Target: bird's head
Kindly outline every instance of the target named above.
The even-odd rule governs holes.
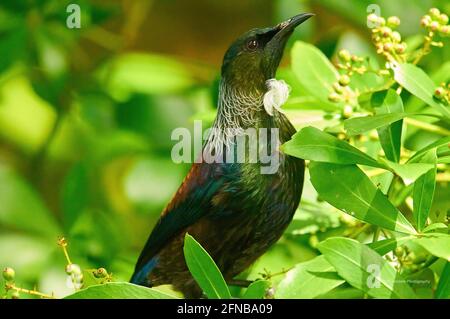
[[[241,86],[246,87],[250,86],[259,87],[263,87],[266,81],[275,77],[275,74],[280,62],[287,42],[296,27],[314,15],[309,13],[303,13],[295,16],[273,27],[257,29],[252,29],[238,38],[230,47],[225,54],[222,69],[222,78],[230,84],[234,86]]]

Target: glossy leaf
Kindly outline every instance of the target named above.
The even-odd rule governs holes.
[[[387,166],[391,168],[391,170],[401,177],[405,184],[407,186],[413,183],[419,178],[428,172],[433,169],[434,165],[429,163],[418,163],[400,164],[386,160],[382,162],[384,162]]]
[[[352,146],[348,143],[318,129],[313,127],[306,127],[294,135],[291,140],[286,143],[282,146],[282,150],[287,154],[304,159],[312,160],[320,162],[325,162],[341,164],[359,164],[384,168],[384,166],[371,157]]]
[[[227,299],[231,298],[230,292],[222,275],[216,264],[207,252],[193,237],[186,233],[184,247],[184,253],[187,265],[192,275],[209,299]]]
[[[414,239],[414,242],[426,249],[429,252],[435,256],[445,259],[450,262],[450,235],[446,234],[438,233],[428,233],[423,235],[423,237],[418,238]]]
[[[300,84],[312,95],[328,103],[328,96],[333,90],[332,86],[338,79],[339,74],[327,58],[319,49],[312,45],[298,40],[294,45],[291,53],[292,59],[292,68]]]
[[[403,236],[405,237],[391,238],[382,240],[368,244],[368,246],[382,256],[393,250],[397,247],[402,245],[408,242],[412,239],[416,237],[412,236]]]
[[[423,101],[437,110],[449,121],[450,119],[450,109],[441,103],[435,100],[433,97],[436,86],[426,73],[420,68],[412,64],[403,63],[405,64],[399,64],[394,66],[394,76],[396,81],[407,90],[414,95]]]
[[[293,298],[302,298],[307,299],[314,298],[320,295],[325,294],[345,282],[345,281],[336,274],[336,270],[323,256],[319,256],[307,262],[298,264],[291,270],[286,275],[277,287],[275,297],[288,299]]]
[[[356,135],[364,133],[368,131],[382,127],[399,121],[408,116],[410,114],[404,113],[391,113],[387,114],[380,114],[372,116],[360,117],[355,117],[344,121],[344,127],[349,135]]]
[[[404,121],[400,120],[377,129],[380,143],[388,160],[398,163],[400,159],[401,141],[403,122]],[[384,92],[376,93],[372,96],[372,106],[376,108],[377,115],[388,114],[403,113],[404,110],[402,98],[393,90],[389,90]]]
[[[65,299],[175,299],[176,297],[163,293],[157,290],[124,282],[114,282],[98,285],[94,285],[76,292],[75,293],[64,298]]]
[[[422,156],[430,150],[439,148],[450,143],[450,136],[448,136],[440,139],[428,145],[415,153],[407,162],[407,163],[414,162],[418,162]]]
[[[374,251],[365,245],[358,242],[352,239],[335,237],[336,238],[330,238],[318,244],[318,248],[329,262],[334,266],[340,276],[346,280],[350,285],[362,290],[374,298],[416,298],[416,296],[411,288],[387,261]]]
[[[431,163],[432,168],[423,175],[418,178],[414,184],[413,197],[413,215],[418,231],[422,231],[426,224],[427,219],[432,206],[434,196],[436,180],[436,151],[437,150],[433,149],[424,154],[421,162]]]
[[[370,180],[358,167],[351,165],[346,166],[313,162],[310,165],[311,182],[319,194],[320,198],[326,201],[335,207],[365,222],[388,229],[409,234],[415,234],[416,232],[409,222],[401,213],[387,198]]]

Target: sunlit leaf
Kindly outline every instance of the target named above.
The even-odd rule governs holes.
[[[184,253],[187,265],[192,275],[209,299],[227,299],[231,298],[230,292],[220,271],[208,253],[193,237],[186,233],[184,247]]]
[[[78,291],[75,293],[64,298],[65,299],[175,299],[176,297],[169,295],[153,289],[124,282],[115,282],[98,285],[94,285],[82,290]]]
[[[371,157],[352,146],[348,143],[337,138],[314,127],[306,127],[294,135],[291,140],[286,143],[282,146],[282,150],[287,154],[301,158],[321,162],[325,162],[341,164],[359,164],[384,168],[384,166]]]
[[[428,216],[432,206],[434,195],[436,180],[436,150],[432,149],[426,153],[422,158],[421,162],[426,163],[431,163],[432,168],[423,175],[418,178],[414,184],[413,197],[413,216],[416,223],[417,228],[420,232],[425,227]]]
[[[353,165],[341,165],[312,162],[309,168],[312,183],[319,194],[320,198],[354,217],[371,224],[379,226],[388,229],[409,234],[415,234],[416,232],[406,218],[393,205],[387,198],[370,180],[359,168]]]
[[[407,90],[411,93],[429,105],[433,107],[441,113],[448,122],[450,119],[450,108],[447,107],[433,98],[434,92],[436,86],[434,83],[424,71],[418,67],[412,64],[403,63],[405,64],[399,64],[394,67],[395,80]]]
[[[345,281],[336,274],[336,270],[323,256],[319,256],[307,262],[298,264],[291,270],[286,275],[277,287],[275,297],[278,298],[295,298],[310,299],[326,293],[345,282]]]
[[[330,238],[318,244],[318,248],[324,255],[327,260],[334,266],[340,276],[353,286],[364,291],[369,295],[375,298],[417,298],[411,288],[387,261],[374,251],[365,245],[358,242],[352,239],[335,237],[337,238]]]

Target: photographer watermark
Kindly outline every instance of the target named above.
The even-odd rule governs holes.
[[[66,19],[66,24],[67,28],[72,29],[80,29],[81,27],[81,9],[79,5],[77,4],[69,4],[66,9],[66,12],[70,14],[68,16]]]

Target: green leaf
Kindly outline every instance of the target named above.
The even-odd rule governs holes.
[[[401,140],[403,121],[401,120],[390,124],[377,129],[380,143],[388,160],[399,163],[400,158]],[[393,90],[390,90],[378,93],[375,93],[372,97],[372,106],[376,108],[376,114],[388,114],[403,113],[404,110],[402,98]]]
[[[450,136],[448,136],[440,139],[428,145],[415,153],[407,162],[407,163],[416,162],[420,161],[420,158],[426,153],[430,150],[435,149],[436,149],[442,146],[447,145],[450,143]]]
[[[379,226],[387,229],[409,234],[415,234],[416,232],[406,218],[393,205],[387,198],[370,180],[357,166],[351,165],[346,166],[331,164],[312,162],[309,168],[312,184],[319,194],[320,198],[326,201],[335,207],[347,213],[356,218],[371,224]]]
[[[71,295],[65,297],[64,299],[175,299],[176,297],[163,293],[157,290],[124,282],[115,282],[98,285],[94,285],[82,290],[78,291]]]
[[[447,262],[442,272],[436,291],[436,298],[439,299],[449,299],[450,297],[450,262]]]
[[[431,163],[432,168],[423,175],[418,178],[414,184],[413,197],[413,215],[418,231],[422,231],[425,226],[428,216],[432,206],[434,196],[436,180],[436,149],[429,150],[423,157],[421,161],[425,163]],[[409,165],[415,165],[413,164],[406,164]]]
[[[433,255],[450,261],[450,235],[446,234],[438,233],[428,233],[423,235],[423,237],[418,238],[414,239],[415,243],[421,246]]]
[[[271,282],[267,280],[258,280],[249,285],[243,296],[243,299],[264,299],[267,289],[269,289],[271,285]]]
[[[446,224],[438,222],[439,223],[434,223],[429,225],[422,230],[423,233],[432,232],[436,230],[444,230],[448,231],[449,228]]]
[[[297,41],[294,45],[291,53],[292,59],[292,68],[299,82],[311,95],[316,97],[325,102],[329,103],[328,98],[329,94],[333,91],[332,84],[338,81],[339,74],[324,54],[314,46],[305,42]]]
[[[416,296],[411,288],[387,261],[374,251],[365,245],[358,242],[352,239],[335,237],[336,238],[330,238],[318,244],[318,248],[329,262],[334,266],[340,276],[346,280],[351,285],[365,292],[369,295],[375,298],[416,298]]]
[[[404,113],[389,113],[387,114],[380,114],[372,116],[358,117],[348,119],[344,121],[344,127],[349,135],[356,135],[364,133],[371,130],[380,128],[391,124],[399,121],[408,116],[410,114]]]
[[[402,245],[408,242],[412,239],[416,237],[412,236],[403,236],[405,237],[391,238],[382,240],[368,244],[368,246],[382,256],[393,250],[397,247]]]
[[[9,227],[29,232],[35,234],[45,235],[54,240],[61,234],[61,230],[52,215],[45,206],[39,196],[30,185],[21,177],[13,171],[0,166],[0,224]]]
[[[401,177],[405,184],[407,186],[413,183],[419,178],[431,170],[435,167],[433,164],[425,163],[418,163],[400,164],[386,160],[382,161],[394,172]]]
[[[228,287],[219,269],[205,249],[191,236],[186,233],[184,247],[184,253],[187,265],[193,277],[205,293],[209,299],[230,299],[231,297]]]
[[[326,293],[345,282],[344,280],[337,275],[333,266],[322,256],[319,256],[307,262],[298,264],[291,270],[290,270],[279,284],[276,290],[275,297],[278,299],[290,299],[295,298],[310,299]]]
[[[424,71],[418,67],[412,64],[403,63],[394,66],[394,77],[397,82],[412,94],[414,95],[429,105],[435,108],[448,120],[450,120],[450,109],[441,103],[436,101],[433,97],[436,86],[434,83]]]
[[[291,140],[286,143],[282,146],[282,150],[287,154],[304,159],[317,161],[320,162],[327,162],[341,164],[359,164],[382,168],[386,168],[371,157],[352,146],[348,143],[337,138],[314,127],[306,127],[294,135]]]

